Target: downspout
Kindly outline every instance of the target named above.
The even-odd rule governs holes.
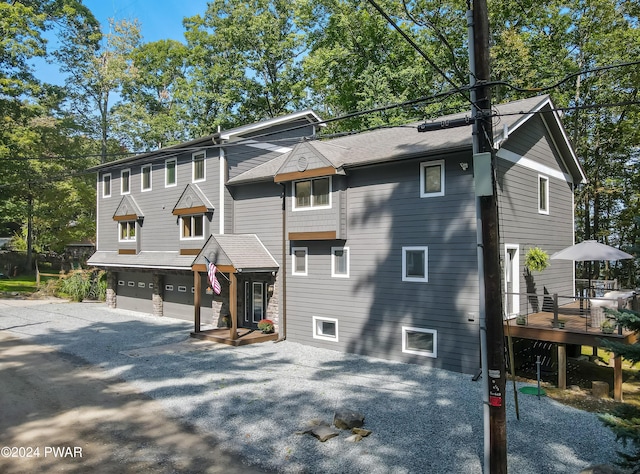
[[[280,338],[274,342],[280,342],[286,339],[286,306],[287,290],[286,292],[287,284],[287,265],[286,232],[286,183],[280,183],[282,187],[282,236],[282,244],[281,249],[282,255],[281,262],[282,260],[281,269],[281,287],[282,285],[281,293],[281,318],[279,330]]]

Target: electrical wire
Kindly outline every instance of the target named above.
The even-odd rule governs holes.
[[[460,86],[454,83],[442,69],[415,43],[412,38],[407,35],[381,7],[373,0],[367,0],[387,21],[399,33],[429,64],[432,68],[438,72],[445,80],[448,83],[455,89],[460,89]],[[469,96],[461,93],[462,96],[474,107],[479,108],[473,102]]]

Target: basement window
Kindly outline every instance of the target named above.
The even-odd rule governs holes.
[[[331,341],[338,342],[338,320],[336,319],[313,316],[313,338],[318,339]]]
[[[437,358],[437,331],[435,330],[422,328],[408,327],[402,326],[402,352],[417,355],[435,358]]]

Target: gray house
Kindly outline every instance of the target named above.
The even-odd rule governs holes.
[[[300,343],[394,360],[425,364],[472,374],[479,369],[479,282],[477,251],[477,217],[470,126],[418,133],[416,123],[324,140],[306,140],[244,160],[245,152],[225,149],[226,164],[215,154],[205,154],[206,168],[225,168],[226,177],[197,187],[192,183],[171,197],[162,188],[151,205],[137,198],[134,204],[123,197],[105,211],[104,197],[99,197],[98,251],[90,263],[110,267],[117,275],[112,293],[118,304],[151,312],[153,295],[164,303],[164,315],[173,315],[172,295],[167,285],[178,277],[171,272],[163,273],[163,292],[148,259],[155,260],[163,233],[178,234],[176,219],[193,214],[194,207],[207,216],[215,216],[220,196],[225,195],[224,227],[207,218],[200,233],[209,237],[187,246],[183,240],[162,243],[162,251],[173,259],[165,270],[193,270],[192,285],[187,284],[188,275],[180,276],[188,293],[193,290],[196,320],[216,322],[221,315],[231,315],[233,337],[239,337],[236,328],[254,328],[258,319],[267,316],[275,321],[279,336]],[[534,245],[552,253],[573,243],[573,188],[585,178],[550,99],[544,96],[497,106],[495,146],[499,164],[498,181],[501,241],[504,269],[505,309],[513,317],[527,304],[526,291],[573,294],[572,262],[556,262],[542,274],[530,275],[523,267],[524,253]],[[105,225],[110,232],[133,216],[144,238],[131,243],[101,237]],[[206,294],[205,256],[223,271],[221,296]],[[99,186],[110,173],[115,184],[128,164],[118,162],[99,168]],[[144,167],[151,156],[143,155],[128,162],[144,182]],[[152,222],[151,211],[166,205],[161,222]],[[140,261],[141,273],[135,273],[132,261]],[[465,116],[461,114],[442,118],[443,122]],[[157,230],[147,234],[147,224]]]

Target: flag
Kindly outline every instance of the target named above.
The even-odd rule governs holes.
[[[221,292],[221,287],[219,282],[216,277],[217,268],[214,263],[206,259],[207,263],[208,275],[208,279],[213,290],[218,296]]]

